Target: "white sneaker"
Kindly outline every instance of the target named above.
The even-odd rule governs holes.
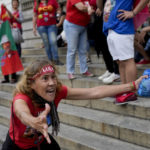
[[[102,82],[106,84],[110,84],[114,82],[113,81],[120,79],[120,75],[113,73],[108,77],[103,79]]]
[[[107,70],[104,74],[98,77],[99,80],[103,80],[103,79],[108,77],[112,74]]]

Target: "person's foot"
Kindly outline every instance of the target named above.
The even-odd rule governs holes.
[[[4,80],[2,81],[0,82],[2,83],[9,83],[9,80]]]
[[[72,80],[76,78],[73,74],[69,73],[68,74],[68,79]]]
[[[93,77],[95,75],[93,74],[88,71],[87,71],[81,75],[84,75],[82,76],[89,77]]]
[[[17,82],[17,80],[15,79],[11,79],[10,83],[12,83],[12,84]]]
[[[137,97],[135,93],[133,92],[129,92],[125,93],[116,95],[115,104],[120,105],[125,104],[132,101],[136,101],[137,99]]]
[[[55,65],[64,65],[61,61],[57,60],[55,60],[53,61]]]
[[[142,60],[136,63],[137,64],[142,64],[140,65],[145,64],[150,64],[150,60],[148,60],[142,59]]]
[[[120,75],[113,73],[111,75],[103,79],[102,82],[106,84],[110,84],[114,82],[115,81],[120,79]]]
[[[106,71],[106,72],[97,78],[100,80],[102,80],[107,77],[111,75],[112,74],[108,71]]]
[[[90,58],[87,58],[87,64],[91,64],[92,62]]]

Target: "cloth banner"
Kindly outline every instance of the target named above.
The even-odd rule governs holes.
[[[134,25],[135,29],[136,29],[142,25],[150,15],[147,5],[143,10],[138,13],[134,18]],[[134,6],[135,8],[138,4],[140,0],[136,0],[134,4]]]
[[[1,8],[0,21],[1,19],[4,23],[6,20],[10,20],[10,18],[7,12],[5,7],[2,5],[1,4]]]
[[[9,53],[6,53],[4,49],[3,49],[1,44],[0,46],[0,71],[1,71],[3,75],[7,75],[20,71],[24,70],[23,69],[23,67],[17,51],[16,46],[14,42],[14,39],[13,39],[11,30],[10,25],[8,20],[6,21],[1,24],[0,25],[0,41],[2,40],[2,36],[5,35],[7,36],[11,44],[11,49]]]

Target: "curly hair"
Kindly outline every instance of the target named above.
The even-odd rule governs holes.
[[[31,89],[31,84],[35,81],[30,79],[32,78],[32,77],[39,72],[40,72],[40,71],[43,67],[47,65],[51,65],[53,67],[55,75],[57,72],[57,71],[53,63],[47,60],[43,59],[39,59],[34,61],[29,65],[27,65],[29,66],[25,68],[24,72],[16,86],[16,87],[13,94],[14,96],[18,93],[26,94],[27,95],[32,99],[33,99],[33,92],[34,94],[32,87]],[[58,79],[56,75],[57,85],[56,92],[56,96],[57,94],[60,89],[62,85],[60,81]]]

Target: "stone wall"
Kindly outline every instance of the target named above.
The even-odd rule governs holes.
[[[0,0],[0,5],[3,4],[5,4],[10,11],[12,9],[11,4],[11,0]]]
[[[21,2],[22,11],[30,9],[33,7],[34,0],[23,0],[19,1]],[[65,0],[58,0],[59,3],[63,3],[67,1]]]

